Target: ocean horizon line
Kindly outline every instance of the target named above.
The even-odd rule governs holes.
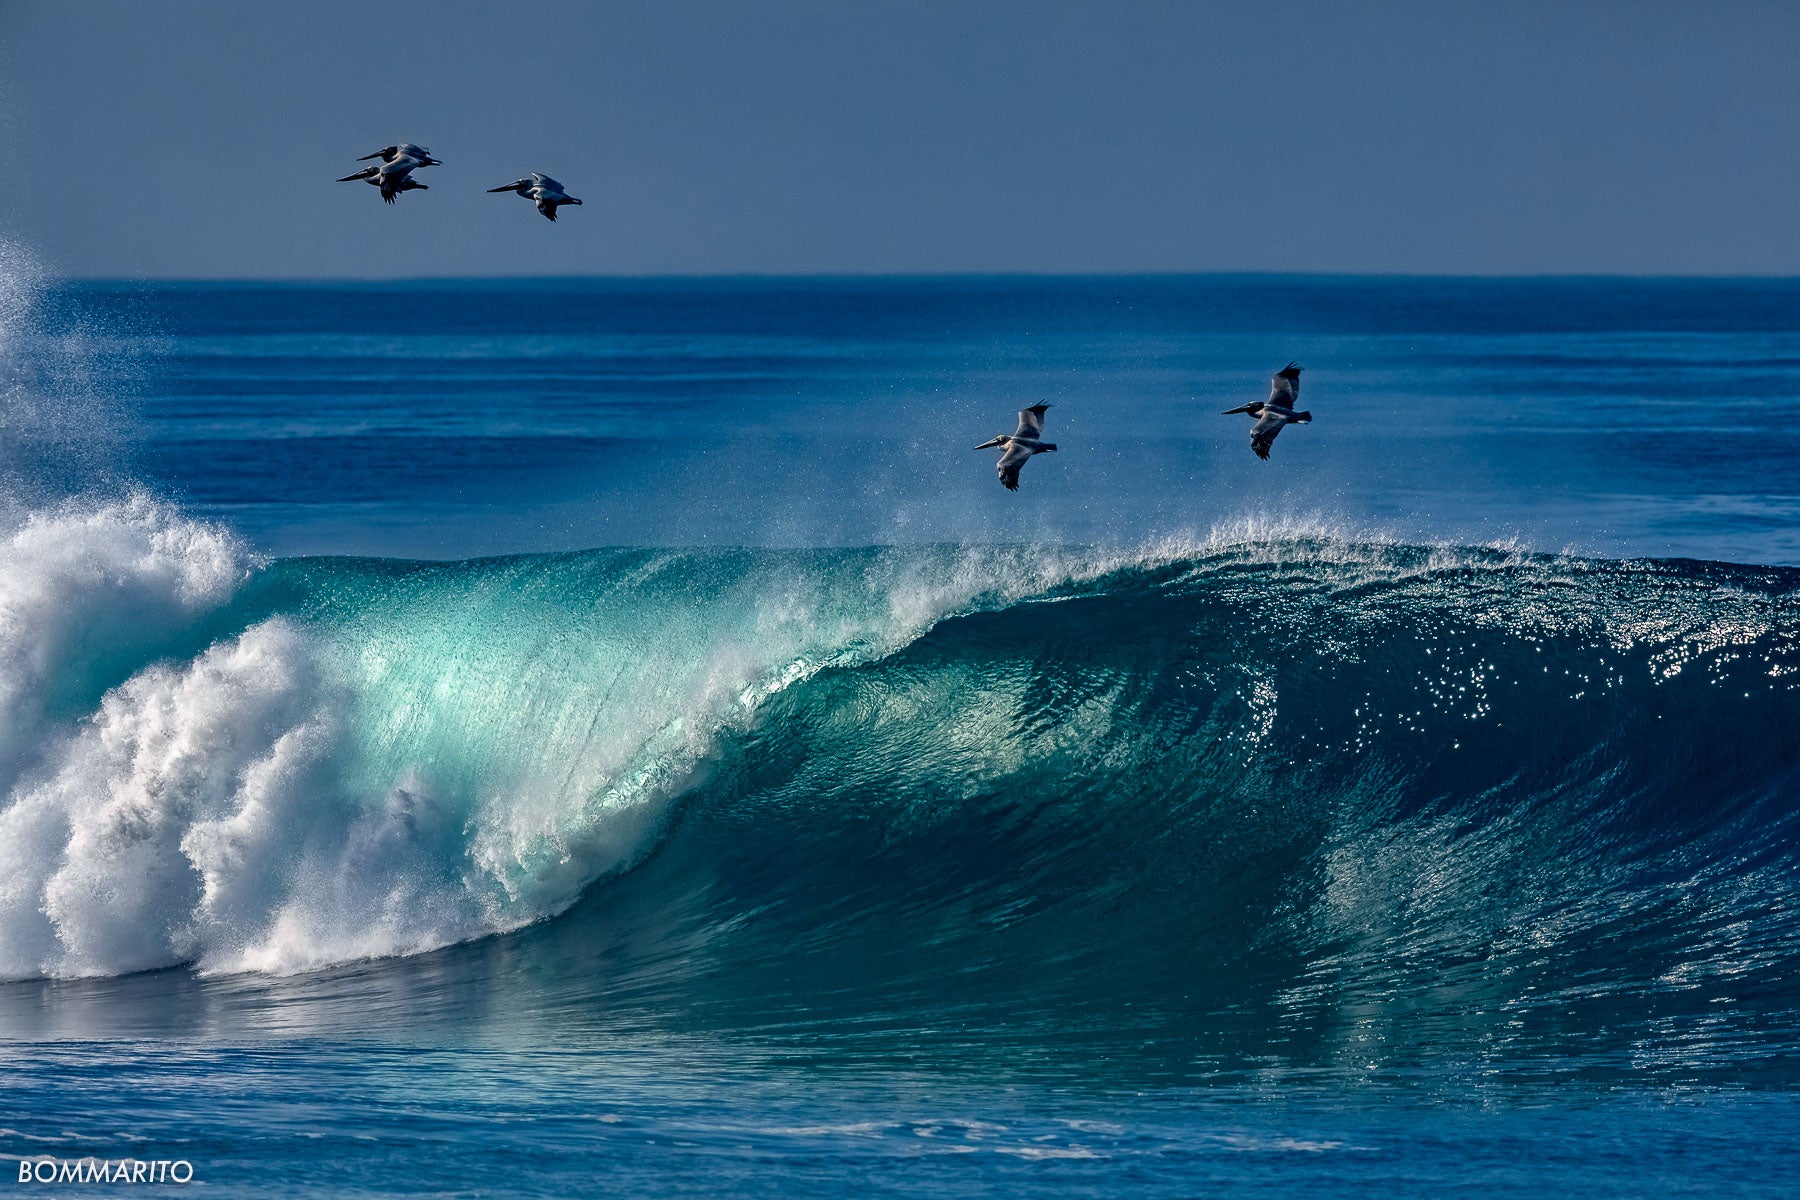
[[[1530,283],[1691,284],[1800,284],[1800,274],[1533,272],[1503,273],[1355,272],[1251,270],[1187,271],[1076,271],[990,271],[654,272],[539,274],[328,276],[185,276],[69,274],[50,272],[52,284],[207,286],[265,286],[320,287],[362,285],[472,285],[525,282],[559,284],[602,283],[809,282],[832,283],[887,282],[1076,282],[1151,281],[1427,283],[1507,284]]]

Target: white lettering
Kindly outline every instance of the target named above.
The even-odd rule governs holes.
[[[109,1160],[86,1156],[79,1159],[61,1159],[50,1157],[35,1159],[19,1159],[18,1182],[46,1184],[59,1183],[191,1183],[194,1178],[194,1168],[189,1160],[142,1160],[133,1158]]]

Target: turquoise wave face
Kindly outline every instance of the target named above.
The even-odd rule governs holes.
[[[820,551],[606,551],[435,564],[338,558],[253,562],[227,540],[145,504],[46,517],[56,536],[10,542],[7,661],[56,683],[54,705],[14,697],[3,829],[6,974],[113,974],[185,962],[205,973],[284,973],[411,954],[533,926],[504,942],[540,964],[540,985],[511,999],[522,1015],[569,1020],[621,999],[704,1023],[906,1010],[1084,1023],[1089,1031],[1237,1030],[1247,1047],[1305,1031],[1318,1055],[1349,1058],[1370,1047],[1562,1038],[1661,1048],[1647,1022],[1684,1011],[1683,1035],[1721,1038],[1795,1022],[1782,984],[1796,961],[1797,584],[1794,573],[1679,562],[1623,563],[1348,542],[1301,530],[1233,531],[1203,543],[1121,551],[1043,547]],[[156,621],[114,621],[121,604]]]

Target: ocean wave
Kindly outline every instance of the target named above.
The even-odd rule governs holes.
[[[700,930],[690,970],[857,952],[898,972],[977,977],[987,968],[1175,988],[1227,958],[1276,972],[1295,1003],[1372,972],[1426,988],[1481,955],[1529,962],[1646,939],[1667,951],[1651,978],[1697,981],[1791,962],[1794,814],[1798,579],[1790,572],[1675,562],[1620,563],[1351,538],[1317,525],[1236,528],[1146,547],[934,547],[840,550],[609,550],[448,563],[355,559],[255,560],[230,536],[143,499],[36,514],[0,548],[0,977],[103,975],[188,963],[203,973],[307,971],[335,963],[418,953],[542,921],[589,897],[634,890]]]

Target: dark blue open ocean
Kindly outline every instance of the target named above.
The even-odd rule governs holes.
[[[282,286],[34,283],[15,263],[0,293],[0,1175],[9,1194],[114,1195],[144,1190],[15,1182],[19,1158],[186,1160],[211,1195],[1791,1197],[1800,1168],[1800,282],[1262,278],[546,281]],[[1256,459],[1238,406],[1294,358],[1313,419]],[[1006,493],[983,442],[1032,402],[1049,402],[1046,454]]]

